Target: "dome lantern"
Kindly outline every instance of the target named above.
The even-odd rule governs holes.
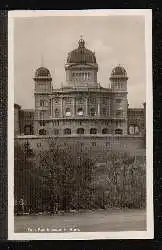
[[[85,46],[85,42],[82,37],[81,38],[78,43],[79,44],[79,48],[84,48]]]

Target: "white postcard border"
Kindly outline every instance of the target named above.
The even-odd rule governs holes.
[[[149,239],[153,238],[154,231],[153,210],[153,107],[152,74],[152,10],[148,9],[138,10],[129,9],[125,10],[81,10],[83,11],[75,10],[44,11],[39,10],[27,11],[18,10],[14,11],[9,11],[8,16],[8,239],[12,240],[77,240],[81,239],[85,240],[102,239]],[[14,233],[14,178],[14,131],[14,62],[14,18],[46,16],[86,16],[94,16],[137,15],[143,15],[145,18],[145,37],[146,59],[146,74],[147,78],[146,95],[146,159],[147,189],[147,231],[100,232],[82,232],[60,233]]]

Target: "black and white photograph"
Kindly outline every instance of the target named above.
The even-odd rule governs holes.
[[[122,10],[38,11],[10,11],[8,19],[8,56],[9,64],[8,75],[9,79],[8,88],[8,223],[8,236],[9,240],[100,239],[126,239],[153,238],[153,153],[152,124],[153,120],[152,85],[152,10],[128,10]]]

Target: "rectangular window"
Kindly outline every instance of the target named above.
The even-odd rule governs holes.
[[[91,144],[92,146],[96,146],[96,142],[92,142]]]
[[[64,99],[66,104],[71,104],[71,98],[67,97],[65,98]]]
[[[40,126],[45,126],[45,121],[41,120],[43,121],[40,121]]]
[[[40,119],[43,120],[45,119],[45,113],[46,112],[42,111],[40,113]]]
[[[121,110],[117,110],[116,113],[117,116],[122,116],[123,115],[123,111]]]
[[[105,125],[109,126],[108,125],[111,123],[109,121],[105,121]]]
[[[45,101],[44,100],[40,100],[40,106],[45,106]]]
[[[120,104],[121,103],[121,99],[117,98],[119,99],[116,99],[116,103]]]
[[[103,108],[102,112],[103,116],[106,116],[107,113],[105,108]]]
[[[96,103],[96,98],[92,97],[90,99],[90,103]]]
[[[107,104],[107,98],[105,96],[103,99],[103,104]]]

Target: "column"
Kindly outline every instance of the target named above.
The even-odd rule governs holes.
[[[100,116],[100,103],[98,103],[98,116]]]
[[[86,116],[88,116],[88,96],[86,99]]]
[[[52,118],[53,116],[53,97],[52,99],[51,97],[50,102],[51,108],[50,106],[51,110],[51,114],[50,114]]]
[[[75,97],[73,97],[73,115],[74,117],[76,113],[75,110]]]
[[[63,117],[63,97],[61,97],[61,117]]]

